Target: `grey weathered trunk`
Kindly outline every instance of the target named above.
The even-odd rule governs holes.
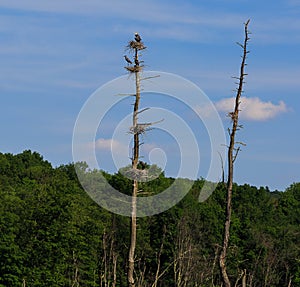
[[[131,72],[135,74],[135,99],[132,122],[133,121],[132,131],[133,130],[134,143],[132,159],[132,170],[134,171],[138,169],[140,141],[139,139],[140,133],[138,127],[138,118],[140,99],[140,72],[141,70],[139,66],[139,50],[144,48],[143,43],[131,41],[131,47],[134,51],[134,60],[135,66],[130,69],[126,68]],[[131,213],[130,242],[130,246],[128,260],[128,283],[130,287],[135,287],[134,268],[135,270],[135,253],[137,233],[137,198],[139,186],[138,179],[134,178],[132,185],[132,192]]]
[[[232,210],[232,192],[233,184],[234,162],[236,158],[239,151],[239,146],[237,149],[235,146],[236,143],[235,140],[236,131],[240,128],[238,120],[239,120],[239,108],[242,94],[243,90],[244,78],[246,75],[244,71],[246,64],[246,60],[248,52],[247,48],[247,44],[249,40],[248,34],[248,25],[250,21],[249,19],[245,24],[245,36],[243,44],[239,44],[243,50],[242,60],[240,68],[240,73],[236,97],[235,98],[235,102],[234,111],[228,114],[232,120],[232,127],[230,131],[230,140],[228,150],[228,170],[227,191],[226,214],[224,226],[223,241],[222,249],[220,254],[219,263],[221,271],[222,280],[225,287],[230,287],[231,285],[230,280],[228,276],[226,262],[227,253],[230,235],[231,216]]]

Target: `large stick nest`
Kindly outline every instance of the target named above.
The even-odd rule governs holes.
[[[130,129],[130,133],[135,134],[143,134],[148,131],[154,128],[150,127],[152,126],[163,121],[165,119],[161,119],[161,120],[154,122],[139,123],[134,126],[131,126]]]
[[[137,180],[141,182],[143,181],[147,181],[148,177],[149,179],[148,170],[142,170],[134,168],[130,168],[124,172],[124,175],[128,178],[132,179],[133,180]]]
[[[146,45],[145,47],[144,44],[141,40],[141,42],[133,41],[133,40],[129,42],[127,46],[128,49],[136,50],[134,49],[141,50],[146,49]]]
[[[150,169],[142,169],[132,168],[132,167],[124,171],[123,175],[130,179],[139,181],[140,182],[146,182],[153,179],[157,178],[159,175],[159,173],[156,173],[158,172]]]
[[[128,66],[124,67],[126,70],[132,73],[136,73],[142,71],[143,66],[139,66],[135,65],[136,66]]]
[[[142,124],[138,124],[135,126],[131,126],[130,129],[130,133],[135,134],[143,134],[147,131],[148,131],[152,129],[151,127],[152,123],[144,123]]]

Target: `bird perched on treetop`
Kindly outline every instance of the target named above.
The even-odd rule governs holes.
[[[144,170],[147,168],[147,163],[143,162],[144,161],[139,161],[138,164],[139,169]]]
[[[128,55],[124,55],[124,57],[126,61],[128,64],[132,64],[132,61],[126,56]]]
[[[137,42],[141,42],[141,38],[139,34],[136,32],[135,35],[135,41]]]

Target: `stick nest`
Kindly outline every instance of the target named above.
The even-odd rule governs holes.
[[[128,66],[124,67],[126,70],[132,73],[136,73],[142,71],[143,66],[139,66],[135,65],[136,66]]]
[[[130,133],[135,134],[143,134],[148,131],[152,129],[150,126],[153,124],[151,123],[146,123],[144,124],[138,124],[135,126],[131,126],[130,129]]]
[[[143,170],[131,168],[124,172],[124,175],[128,178],[132,179],[133,180],[137,180],[141,182],[142,181],[147,181],[148,177],[149,179],[148,170]]]
[[[124,171],[123,175],[130,179],[139,181],[140,182],[146,182],[150,180],[152,180],[158,177],[159,175],[160,174],[150,169],[144,169],[130,168],[125,171]]]
[[[130,41],[127,46],[127,48],[131,50],[131,49],[133,50],[137,49],[135,50],[141,50],[146,49],[146,45],[145,47],[144,44],[141,40],[141,42],[134,41]]]

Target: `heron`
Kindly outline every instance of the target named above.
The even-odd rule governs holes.
[[[132,64],[132,61],[126,56],[128,55],[124,55],[124,57],[126,61],[128,64]]]

